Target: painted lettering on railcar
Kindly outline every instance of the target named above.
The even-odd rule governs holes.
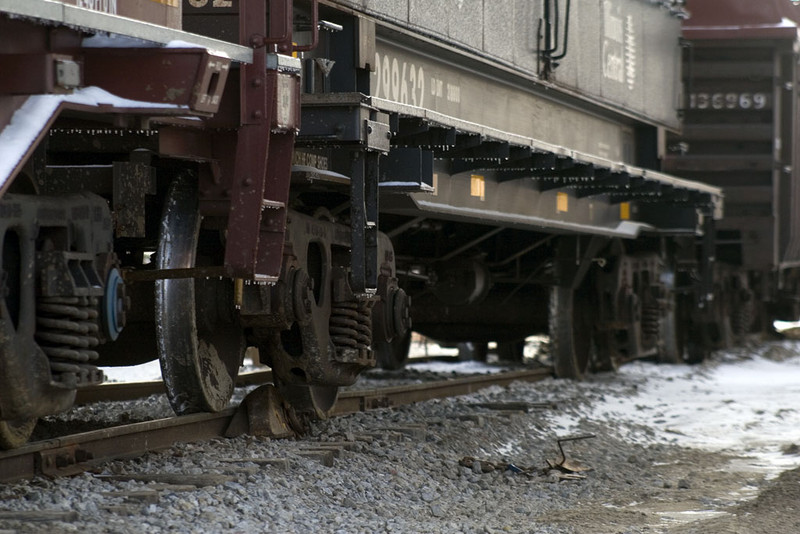
[[[117,0],[76,0],[76,6],[79,7],[113,14],[117,14]]]
[[[188,0],[189,4],[193,7],[199,8],[206,7],[211,2],[211,7],[218,8],[229,8],[233,6],[233,0]]]
[[[420,107],[424,107],[426,92],[426,82],[424,68],[412,62],[404,61],[390,55],[376,52],[375,59],[375,72],[373,76],[375,87],[373,94],[378,97],[388,99],[407,104]],[[431,86],[432,96],[436,96],[437,85],[435,79]]]
[[[689,94],[689,109],[698,110],[756,110],[771,109],[771,102],[770,95],[764,92],[697,92]]]
[[[636,35],[636,26],[634,16],[623,14],[619,5],[611,0],[604,0],[603,5],[603,17],[602,70],[604,78],[623,84],[631,91],[635,89],[638,66],[638,45]]]
[[[373,96],[406,104],[421,107],[474,123],[483,124],[502,131],[535,138],[549,143],[573,147],[580,151],[622,161],[631,160],[625,147],[630,135],[629,130],[624,126],[557,102],[550,98],[537,94],[525,87],[500,81],[487,71],[461,68],[455,62],[410,50],[406,47],[378,37],[375,58],[375,70],[372,74],[370,89]]]

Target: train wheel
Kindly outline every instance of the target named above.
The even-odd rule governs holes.
[[[659,349],[657,358],[660,363],[675,364],[684,362],[685,341],[683,338],[681,324],[679,319],[680,315],[677,303],[673,300],[672,306],[660,320],[660,330]]]
[[[741,343],[744,339],[751,331],[754,323],[755,309],[754,298],[751,292],[744,292],[734,306],[734,310],[731,314],[730,321],[732,334],[737,343]]]
[[[692,324],[688,332],[686,347],[686,355],[685,362],[691,364],[697,364],[701,363],[708,358],[711,352],[711,347],[710,336],[708,332],[712,327],[704,323]]]
[[[338,386],[317,384],[298,383],[292,380],[294,376],[299,377],[303,376],[303,370],[292,367],[292,361],[297,357],[301,357],[303,350],[303,342],[301,333],[296,323],[291,329],[282,331],[276,330],[264,332],[258,341],[258,346],[261,362],[271,367],[273,371],[273,382],[281,395],[293,409],[295,413],[303,419],[327,419],[336,402],[338,395]]]
[[[325,420],[334,406],[338,396],[338,387],[334,386],[323,386],[283,384],[276,380],[276,386],[281,395],[292,407],[297,414],[303,418],[309,418],[321,420]]]
[[[498,357],[500,361],[517,363],[521,363],[524,358],[524,354],[525,340],[518,340],[516,341],[512,341],[498,342],[497,347]]]
[[[227,406],[233,391],[235,379],[243,359],[245,346],[243,333],[233,308],[233,283],[229,280],[168,279],[156,281],[155,288],[157,337],[160,363],[170,403],[177,414],[222,410]],[[189,268],[196,266],[201,221],[197,206],[197,185],[190,177],[184,176],[175,180],[169,191],[162,220],[156,262],[156,269]]]
[[[675,274],[668,269],[662,276],[668,293],[666,310],[659,319],[659,343],[657,360],[661,363],[674,364],[683,363],[686,359],[685,355],[686,347],[685,333],[688,327],[684,311],[684,304],[675,292]]]
[[[612,329],[594,331],[595,341],[595,358],[592,367],[593,372],[616,372],[619,368],[622,362],[622,358],[619,348],[619,342],[617,338],[617,331]]]
[[[405,334],[397,336],[391,341],[387,341],[379,339],[373,339],[373,350],[375,353],[377,364],[381,369],[394,370],[402,369],[405,365],[408,359],[411,342],[411,330],[408,329]]]
[[[568,287],[553,286],[550,297],[549,318],[550,348],[555,374],[559,378],[581,379],[588,370],[590,361],[592,338],[592,323],[587,299],[580,292]]]
[[[37,418],[26,419],[10,421],[0,421],[0,449],[6,450],[20,447],[28,441],[37,423]]]
[[[488,355],[488,342],[464,342],[457,345],[458,351],[458,361],[473,361],[486,362]]]

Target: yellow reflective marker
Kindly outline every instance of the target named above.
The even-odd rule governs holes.
[[[620,204],[620,219],[623,220],[629,220],[630,218],[630,203],[628,202],[624,202]]]
[[[479,197],[483,202],[485,199],[485,180],[484,176],[480,175],[471,175],[471,189],[470,194],[474,197]]]
[[[567,193],[563,192],[557,192],[557,200],[556,204],[557,212],[568,212],[568,197]]]

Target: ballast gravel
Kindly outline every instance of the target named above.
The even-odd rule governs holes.
[[[655,382],[675,380],[674,375],[658,373],[654,365],[644,364],[643,372],[596,375],[581,383],[553,379],[488,388],[467,396],[357,414],[312,424],[309,435],[300,440],[274,440],[249,436],[182,445],[135,459],[108,463],[92,473],[54,480],[43,478],[0,486],[0,532],[169,533],[222,532],[349,533],[618,533],[703,531],[703,521],[720,521],[720,517],[734,518],[775,483],[768,470],[733,467],[747,455],[682,445],[678,435],[664,430],[663,414],[655,411],[638,420],[597,417],[596,405],[621,405],[636,408],[643,390]],[[74,410],[111,421],[169,415],[167,402],[160,396],[113,407],[97,405]],[[706,384],[714,367],[761,359],[766,349],[761,346],[719,356],[704,365],[684,369],[681,379]],[[800,350],[795,343],[777,344],[786,362],[796,362]],[[425,380],[443,375],[410,371],[396,380]],[[561,469],[558,438],[584,438],[561,443],[570,469]],[[774,532],[776,517],[788,517],[784,508],[765,525]],[[381,383],[381,378],[365,379],[368,388]],[[61,417],[61,424],[71,425],[69,415]],[[759,530],[734,530],[729,532],[763,532]]]

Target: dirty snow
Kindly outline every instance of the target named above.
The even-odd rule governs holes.
[[[636,362],[623,366],[611,382],[611,392],[589,406],[582,416],[591,421],[612,421],[623,424],[627,439],[644,444],[659,442],[747,457],[746,467],[755,471],[763,471],[769,476],[800,465],[800,456],[784,454],[787,448],[800,442],[800,342],[785,341],[759,349],[743,358],[732,352],[716,354],[713,363],[697,366],[672,366],[643,362]],[[573,415],[551,415],[551,422],[574,431],[581,422]],[[631,396],[630,383],[635,385],[636,392]]]
[[[168,104],[136,101],[119,97],[97,87],[88,87],[63,95],[31,95],[14,114],[9,124],[0,133],[0,185],[5,182],[46,126],[62,103],[71,103],[97,107],[103,105],[121,108],[169,108],[176,109],[184,107]]]
[[[584,384],[575,384],[577,388],[595,388],[598,381],[605,382],[604,394],[584,409],[579,418],[570,413],[554,412],[546,415],[553,426],[563,428],[563,434],[577,432],[582,420],[619,422],[625,438],[638,443],[667,443],[709,451],[749,457],[749,469],[764,471],[769,475],[800,466],[800,456],[784,454],[785,449],[800,442],[800,341],[783,341],[756,349],[733,350],[716,354],[712,361],[700,366],[663,365],[647,362],[635,362],[625,365],[614,375],[597,375]],[[504,371],[510,367],[473,361],[459,362],[419,360],[412,358],[407,368],[420,372],[451,374],[491,373]],[[160,368],[157,360],[140,366],[103,368],[110,381],[143,381],[160,379]],[[450,355],[457,351],[432,345],[427,348],[429,353]],[[424,347],[415,347],[414,354],[425,355]],[[764,404],[764,398],[770,399],[769,405]]]

